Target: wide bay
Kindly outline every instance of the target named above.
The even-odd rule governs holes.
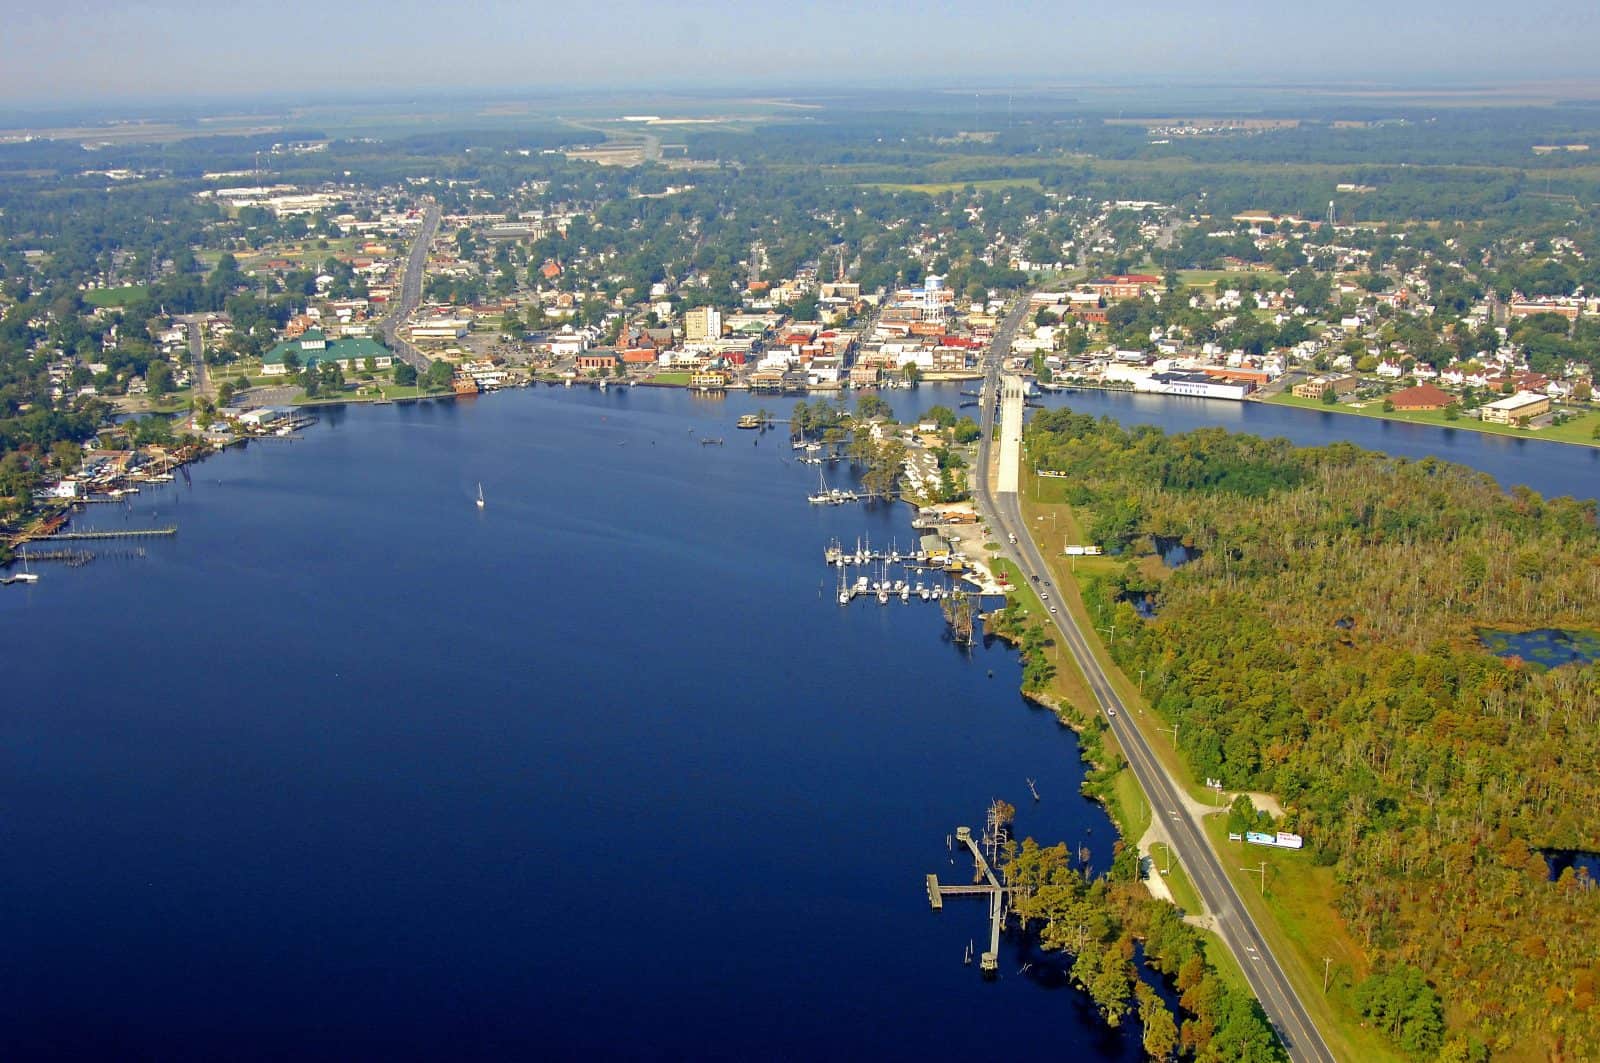
[[[92,1052],[182,1057],[307,1055],[954,1056],[1022,1036],[1081,1055],[1137,1059],[1136,1035],[1103,1032],[1077,994],[1018,971],[1029,958],[1008,950],[994,986],[960,963],[964,945],[984,932],[981,903],[956,901],[929,913],[921,876],[966,874],[945,856],[945,836],[999,795],[1020,805],[1019,833],[1089,846],[1095,868],[1108,865],[1113,834],[1105,814],[1076,795],[1082,773],[1072,735],[1019,698],[1016,657],[1000,645],[958,651],[931,604],[837,606],[821,549],[830,538],[912,541],[907,508],[808,507],[814,471],[794,463],[784,437],[732,430],[756,398],[703,399],[674,391],[539,390],[463,402],[332,411],[300,440],[261,442],[196,466],[193,485],[144,492],[130,509],[95,507],[84,527],[177,522],[181,532],[137,561],[104,560],[0,593],[8,662],[0,736],[0,933],[12,956],[0,986],[0,1042],[13,1054]],[[1596,451],[1261,406],[1083,393],[1045,401],[1177,429],[1209,423],[1316,444],[1340,438],[1414,457],[1432,453],[1550,493],[1595,494]],[[950,386],[887,395],[901,417],[960,398]],[[1023,800],[1032,777],[1045,800]]]

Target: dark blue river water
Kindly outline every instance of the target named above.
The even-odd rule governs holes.
[[[732,429],[745,404],[642,389],[631,393],[527,391],[476,401],[333,412],[299,441],[265,441],[196,466],[193,484],[140,493],[133,513],[95,506],[80,527],[177,522],[180,536],[148,546],[146,559],[47,569],[37,587],[0,592],[7,662],[0,744],[0,930],[9,957],[0,981],[0,1051],[161,1057],[772,1056],[947,1054],[992,1045],[997,1032],[1048,1039],[1083,1054],[1137,1059],[1136,1038],[1100,1031],[1074,992],[1033,986],[1010,951],[999,983],[986,986],[961,954],[987,927],[980,899],[928,911],[923,875],[968,881],[970,862],[949,863],[945,837],[1001,796],[1020,806],[1019,831],[1091,846],[1094,866],[1107,867],[1114,834],[1104,814],[1077,794],[1081,773],[1073,735],[1021,700],[1017,660],[1005,647],[956,650],[935,604],[837,606],[822,551],[829,538],[912,541],[907,508],[810,507],[815,470],[793,463],[786,440]],[[727,446],[699,446],[695,432],[724,436]]]
[[[1264,437],[1282,436],[1301,446],[1321,446],[1344,441],[1398,456],[1418,459],[1430,456],[1474,467],[1495,477],[1505,487],[1524,484],[1547,496],[1568,495],[1590,499],[1600,493],[1600,448],[1485,434],[1463,429],[1444,428],[1252,402],[1236,402],[1100,391],[1057,392],[1041,399],[1045,407],[1068,406],[1078,412],[1113,418],[1125,424],[1156,424],[1174,433],[1212,425]]]
[[[96,506],[80,527],[178,523],[179,537],[148,545],[145,559],[46,568],[38,586],[0,589],[6,668],[0,735],[0,927],[0,1049],[7,1057],[104,1055],[179,1058],[957,1057],[1010,1042],[1046,1044],[1069,1057],[1138,1059],[1137,1030],[1103,1031],[1081,996],[1018,973],[1026,958],[1011,944],[993,985],[960,959],[985,930],[982,902],[954,900],[930,913],[922,876],[964,880],[969,865],[946,858],[946,835],[1001,796],[1019,805],[1018,833],[1090,846],[1094,867],[1108,865],[1113,834],[1104,813],[1076,795],[1081,773],[1073,736],[1019,698],[1016,657],[1001,645],[958,651],[933,604],[837,606],[821,550],[831,537],[912,540],[906,508],[809,507],[814,470],[792,463],[785,441],[731,428],[757,402],[640,391],[523,391],[467,402],[332,411],[299,441],[263,441],[196,466],[193,484],[143,492],[130,510]],[[1314,442],[1400,427],[1298,411],[1091,394],[1070,397],[1076,408],[1185,427],[1202,420]],[[1593,452],[1435,432],[1436,452],[1551,492],[1594,493]],[[901,417],[958,397],[950,387],[888,395]],[[1428,441],[1397,435],[1394,450],[1422,454]]]

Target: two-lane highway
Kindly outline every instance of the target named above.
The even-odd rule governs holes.
[[[1089,684],[1156,816],[1162,817],[1174,851],[1189,873],[1222,939],[1239,962],[1251,986],[1295,1061],[1333,1063],[1334,1058],[1224,871],[1201,826],[1180,798],[1181,785],[1157,758],[1130,717],[1075,620],[1024,521],[1016,491],[992,491],[990,461],[991,443],[996,433],[994,410],[1001,386],[1000,369],[1028,307],[1025,298],[1010,310],[991,344],[983,388],[981,437],[973,484],[974,496],[1000,542],[1015,537],[1007,551],[1027,579],[1062,608],[1049,616]],[[1013,404],[1013,413],[997,430],[1020,437],[1022,430],[1020,404]],[[1015,441],[1008,439],[1002,453],[1012,454]]]

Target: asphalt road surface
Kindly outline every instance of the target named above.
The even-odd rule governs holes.
[[[421,372],[428,368],[430,360],[412,345],[398,335],[398,328],[407,321],[411,313],[420,305],[428,254],[441,219],[441,210],[437,204],[429,204],[420,229],[413,242],[404,273],[399,301],[389,311],[380,324],[380,330],[394,354]]]
[[[1156,816],[1161,817],[1175,853],[1188,871],[1217,931],[1238,961],[1263,1008],[1296,1062],[1333,1063],[1334,1058],[1233,886],[1195,818],[1180,798],[1181,784],[1169,774],[1132,721],[1069,610],[1049,615],[1090,685]],[[990,483],[990,445],[994,434],[1000,367],[1028,307],[1024,297],[1008,312],[990,347],[983,387],[982,434],[974,479],[974,497],[1002,545],[1013,534],[1017,544],[1001,547],[1030,581],[1054,603],[1064,600],[1022,517],[1016,493],[995,494]],[[1001,428],[1021,433],[1021,423]]]

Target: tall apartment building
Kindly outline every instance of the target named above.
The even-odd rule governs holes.
[[[687,311],[684,316],[685,338],[686,342],[704,342],[721,338],[722,332],[722,314],[716,307],[707,306]]]

